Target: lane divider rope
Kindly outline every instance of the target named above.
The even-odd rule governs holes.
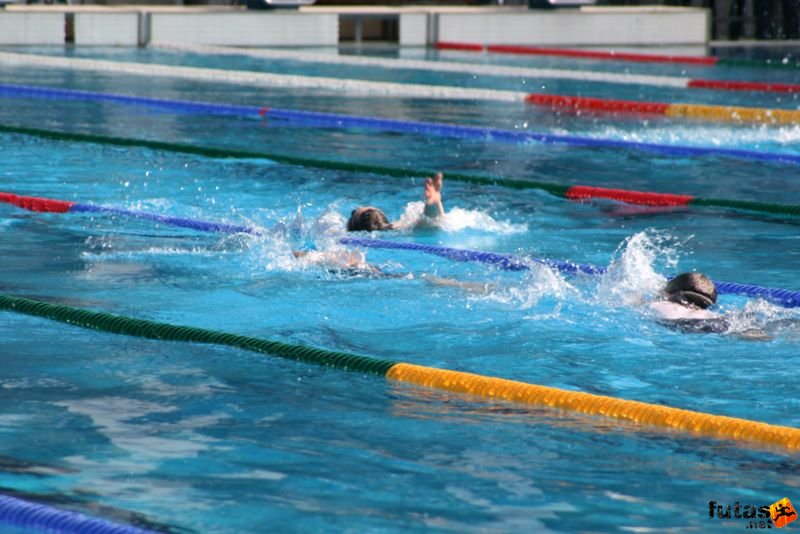
[[[151,44],[153,48],[183,52],[254,57],[333,65],[343,65],[363,67],[375,67],[387,69],[418,70],[470,74],[478,74],[530,79],[536,81],[543,79],[556,79],[617,84],[640,85],[686,89],[700,88],[713,90],[775,92],[786,93],[800,92],[800,85],[796,84],[766,83],[742,81],[693,79],[688,77],[623,73],[492,65],[483,65],[471,63],[378,57],[348,56],[281,50],[262,50],[204,45],[191,45],[164,42]]]
[[[608,269],[588,264],[580,264],[546,259],[526,258],[511,255],[431,245],[384,240],[348,237],[338,240],[343,244],[368,248],[397,249],[416,251],[436,255],[457,261],[487,263],[504,270],[515,271],[529,269],[532,262],[546,265],[566,274],[577,274],[600,275],[605,273]],[[764,299],[787,308],[800,307],[800,291],[714,280],[718,294],[731,294]]]
[[[236,116],[263,116],[313,126],[348,128],[357,127],[442,136],[511,142],[534,142],[549,138],[556,142],[563,136],[533,132],[426,122],[276,108],[264,106],[254,106],[168,99],[45,87],[8,84],[0,84],[0,96],[106,102],[123,105],[146,106],[183,113],[200,113]],[[586,111],[616,114],[658,115],[676,118],[688,118],[708,121],[786,125],[800,124],[800,110],[790,110],[750,107],[702,105],[593,98],[564,95],[530,94],[524,99],[529,104],[554,110]],[[566,142],[570,144],[575,137],[570,136]],[[671,147],[675,145],[653,144],[657,146]]]
[[[599,72],[578,70],[551,69],[493,65],[483,65],[471,63],[358,56],[350,56],[279,50],[251,49],[205,45],[191,45],[161,42],[150,47],[171,51],[246,57],[255,57],[273,60],[277,59],[321,64],[405,70],[412,70],[494,76],[501,76],[519,79],[529,79],[533,81],[550,79],[615,84],[652,86],[656,87],[685,88],[690,78],[682,77]]]
[[[508,179],[453,172],[448,172],[448,180],[484,186],[499,186],[515,189],[534,189],[544,191],[555,196],[580,201],[602,198],[631,204],[666,207],[695,206],[726,208],[735,210],[786,216],[800,216],[800,205],[783,204],[731,199],[706,198],[687,195],[638,191],[579,185],[567,185],[531,180]],[[380,175],[399,178],[413,178],[422,175],[431,175],[436,171],[423,169],[411,169],[289,156],[285,155],[189,145],[148,140],[65,132],[0,124],[0,132],[33,136],[56,141],[83,142],[114,146],[137,147],[218,158],[265,159],[285,164],[314,168]]]
[[[202,68],[157,64],[146,64],[77,58],[66,58],[5,52],[0,52],[0,63],[15,65],[55,68],[148,76],[159,76],[200,81],[241,84],[279,88],[300,88],[342,92],[351,95],[363,95],[383,97],[399,97],[433,99],[495,101],[500,102],[525,102],[532,94],[524,92],[419,84],[409,84],[338,78],[275,74],[262,72]]]
[[[98,331],[158,340],[223,345],[298,361],[383,377],[392,381],[468,395],[475,399],[496,400],[617,419],[636,424],[644,431],[660,428],[706,437],[768,447],[793,452],[800,450],[800,429],[617,398],[561,389],[471,373],[441,369],[419,365],[278,342],[247,336],[186,326],[181,326],[54,304],[18,297],[0,294],[0,310],[30,315]]]
[[[432,245],[353,237],[339,238],[340,244],[373,248],[396,249],[417,251],[436,255],[455,261],[484,263],[509,271],[529,270],[531,262],[542,264],[571,275],[580,274],[596,275],[605,273],[607,268],[550,259],[524,258],[507,254],[461,249]],[[0,192],[0,201],[34,212],[65,213],[69,212],[86,213],[107,213],[149,220],[173,226],[187,228],[198,231],[224,233],[247,233],[260,236],[260,231],[251,227],[186,218],[174,217],[139,211],[37,197],[15,195],[10,193]],[[800,306],[800,292],[785,289],[773,288],[731,282],[715,281],[719,294],[732,294],[765,299],[788,308]]]
[[[607,269],[591,265],[547,259],[518,257],[514,255],[432,245],[376,239],[355,237],[346,237],[338,240],[341,244],[368,248],[404,250],[416,251],[435,255],[459,262],[477,262],[491,265],[507,271],[521,271],[530,270],[531,263],[536,263],[548,266],[566,274],[582,274],[595,275],[604,274]]]
[[[44,532],[107,534],[147,534],[151,532],[136,527],[116,524],[103,519],[90,517],[77,512],[62,510],[41,504],[29,502],[10,496],[0,495],[0,523],[9,524],[27,531],[31,529]]]
[[[531,94],[526,99],[527,103],[556,110],[593,111],[645,115],[660,115],[675,118],[686,118],[709,121],[782,125],[800,125],[800,110],[791,110],[736,106],[705,105],[607,99],[563,95]]]
[[[458,42],[440,41],[435,44],[435,48],[442,50],[451,50],[483,53],[487,52],[524,55],[550,56],[619,61],[669,63],[710,66],[718,64],[719,58],[708,56],[697,56],[649,54],[609,51],[586,50],[518,45],[486,45]]]
[[[542,181],[496,178],[448,171],[448,179],[474,185],[499,186],[515,189],[534,189],[544,191],[555,196],[580,201],[603,198],[631,204],[666,207],[695,206],[713,207],[786,216],[800,216],[800,205],[783,204],[731,199],[707,198],[667,193],[646,192],[578,185],[565,185]],[[27,135],[58,141],[85,142],[116,146],[137,147],[218,158],[265,159],[285,164],[314,168],[381,175],[399,178],[411,178],[423,175],[432,175],[435,171],[423,169],[411,169],[288,156],[277,154],[198,146],[147,140],[65,132],[14,126],[0,124],[0,132]]]
[[[285,50],[259,50],[221,46],[176,44],[172,43],[158,43],[149,45],[154,48],[184,53],[209,54],[295,61],[332,65],[344,65],[356,67],[376,67],[388,69],[416,70],[492,76],[506,76],[512,78],[524,78],[548,80],[567,80],[629,85],[633,84],[660,87],[685,88],[688,78],[639,74],[620,74],[609,72],[597,72],[577,70],[545,69],[499,65],[483,65],[450,61],[433,61],[418,59],[406,59],[359,56],[349,56]]]
[[[637,62],[667,63],[706,66],[722,66],[768,68],[793,69],[800,68],[800,62],[788,59],[780,60],[769,59],[765,60],[722,58],[715,56],[699,56],[648,54],[612,51],[602,51],[514,45],[487,45],[453,42],[438,42],[434,47],[443,50],[449,50],[526,55],[569,57],[584,59]]]
[[[363,117],[329,113],[253,106],[185,101],[88,92],[84,91],[22,86],[0,85],[0,95],[28,96],[38,98],[63,98],[75,100],[92,100],[113,102],[118,104],[150,106],[185,113],[202,113],[239,116],[265,117],[318,127],[345,128],[367,128],[398,132],[498,142],[555,144],[591,148],[636,150],[681,157],[689,156],[696,157],[714,156],[755,161],[766,161],[791,164],[800,164],[800,154],[796,154],[713,147],[664,144],[533,132],[372,117]],[[552,97],[547,105],[576,108],[578,102],[567,103],[571,97]],[[638,106],[638,103],[618,101],[607,106],[609,111],[627,105]],[[772,117],[776,120],[783,120],[781,114],[770,115],[765,109],[763,115]],[[673,106],[677,113],[693,113]]]
[[[435,85],[397,83],[338,78],[275,74],[263,72],[205,68],[149,63],[150,64],[78,58],[70,58],[6,52],[0,52],[0,63],[16,66],[30,66],[99,72],[109,74],[125,74],[150,77],[162,77],[219,83],[227,83],[261,87],[293,89],[302,88],[365,96],[458,100],[471,100],[505,102],[523,102],[527,92],[464,88]]]

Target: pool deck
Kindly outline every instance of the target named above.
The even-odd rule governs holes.
[[[0,11],[0,45],[61,45],[144,46],[153,42],[208,45],[247,46],[335,46],[342,42],[361,42],[390,27],[395,29],[389,40],[403,46],[429,46],[440,41],[494,44],[588,47],[645,47],[664,46],[695,50],[701,55],[709,44],[710,13],[707,9],[658,6],[628,7],[593,6],[551,9],[532,9],[522,6],[457,7],[449,6],[392,7],[382,6],[305,6],[298,9],[249,10],[242,6],[68,5],[30,5],[10,4]]]

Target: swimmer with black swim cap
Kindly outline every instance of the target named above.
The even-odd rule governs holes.
[[[664,293],[668,301],[679,304],[686,307],[691,307],[699,309],[706,309],[716,303],[717,297],[717,292],[715,284],[707,277],[701,273],[690,272],[679,275],[670,280],[664,289]]]
[[[729,322],[723,316],[708,309],[717,302],[717,292],[715,284],[706,276],[700,273],[688,272],[679,275],[670,280],[661,293],[661,299],[650,304],[650,308],[657,313],[661,322],[668,326],[684,332],[722,333],[728,330],[730,326]]]

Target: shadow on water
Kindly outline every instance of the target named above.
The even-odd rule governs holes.
[[[81,492],[81,496],[71,496],[59,493],[42,493],[19,490],[7,487],[0,487],[0,494],[20,499],[29,502],[46,505],[78,512],[96,517],[100,517],[123,524],[130,525],[156,532],[175,534],[191,534],[193,530],[162,523],[149,519],[145,515],[101,504],[87,500],[98,495]],[[10,456],[0,455],[0,473],[15,475],[25,475],[41,478],[75,474],[77,470],[48,463],[42,463]]]

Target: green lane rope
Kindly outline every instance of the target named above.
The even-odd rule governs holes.
[[[178,326],[141,319],[135,319],[108,313],[91,311],[6,295],[0,295],[0,310],[11,311],[44,318],[99,331],[166,341],[177,341],[224,345],[299,361],[372,374],[384,375],[396,362],[351,354],[289,344],[252,337],[185,326]]]
[[[75,133],[0,124],[0,132],[28,135],[51,140],[82,142],[125,147],[140,147],[157,150],[197,155],[212,158],[249,159],[266,159],[285,164],[305,167],[352,172],[361,172],[400,178],[418,177],[422,174],[434,174],[435,170],[401,168],[330,160],[323,160],[262,152],[246,151],[235,149],[208,147],[141,139],[125,138],[92,134]],[[535,181],[507,179],[448,172],[448,179],[479,185],[497,185],[520,189],[540,189],[562,197],[569,186]]]
[[[23,313],[100,331],[163,340],[218,344],[346,370],[384,376],[387,380],[469,395],[478,399],[489,399],[544,407],[624,420],[646,428],[658,427],[702,436],[748,443],[795,453],[800,449],[800,429],[641,402],[543,386],[505,379],[319,349],[293,345],[233,334],[185,326],[178,326],[58,305],[0,294],[0,310]]]
[[[105,145],[146,148],[156,150],[197,155],[212,158],[253,159],[266,159],[285,164],[313,168],[375,174],[399,178],[410,178],[434,174],[435,170],[402,168],[329,160],[324,160],[234,149],[199,146],[150,140],[67,132],[0,124],[0,132],[26,135],[58,141],[84,142]],[[583,186],[575,186],[528,180],[498,178],[453,172],[448,172],[448,179],[476,185],[500,186],[515,189],[532,189],[541,190],[558,197],[575,199],[604,198],[650,205],[667,205],[657,199],[681,196],[668,194],[632,192]],[[694,197],[683,195],[683,204],[720,207],[777,215],[800,216],[800,206],[750,201]],[[579,190],[593,191],[585,196],[573,193]]]
[[[703,198],[695,197],[687,203],[691,205],[729,208],[747,211],[760,212],[778,215],[783,215],[800,216],[800,205],[791,205],[739,200],[723,199]]]

